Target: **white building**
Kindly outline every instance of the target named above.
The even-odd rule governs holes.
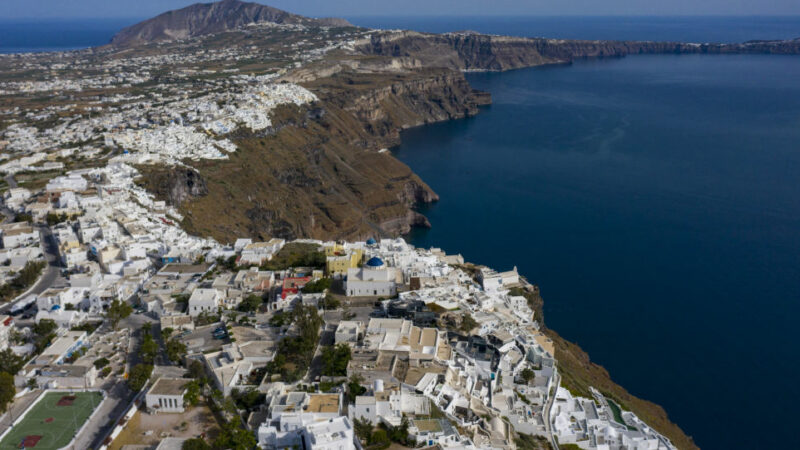
[[[276,238],[274,238],[267,242],[247,243],[242,250],[238,261],[240,265],[253,264],[259,265],[267,261],[271,260],[274,255],[285,245],[285,240]],[[238,240],[236,244],[242,244]]]
[[[154,413],[184,413],[184,396],[186,392],[185,385],[191,380],[178,378],[159,378],[153,385],[147,393],[145,399],[148,410]]]
[[[396,281],[396,273],[394,268],[387,267],[383,260],[377,257],[372,257],[360,268],[352,268],[348,269],[345,290],[347,296],[383,296],[392,297],[397,294]]]
[[[82,324],[86,319],[86,314],[75,310],[65,310],[60,308],[56,308],[49,311],[38,311],[35,317],[35,322],[38,323],[46,319],[53,320],[59,327],[67,329]]]
[[[38,242],[39,238],[38,231],[26,222],[17,222],[15,223],[11,223],[0,226],[0,233],[2,233],[2,239],[3,247],[7,249],[25,246]]]
[[[215,289],[200,288],[193,290],[188,302],[188,311],[189,315],[195,317],[203,313],[211,314],[216,313],[221,304],[221,296],[219,291]]]
[[[314,423],[306,426],[303,432],[303,443],[306,450],[346,450],[355,449],[353,426],[347,417],[339,417],[326,421]]]
[[[519,285],[519,276],[516,265],[511,271],[503,272],[497,272],[488,268],[482,268],[478,274],[478,279],[485,291],[495,291],[508,288],[510,286]]]
[[[354,344],[358,342],[359,334],[364,331],[363,323],[359,321],[341,321],[337,327],[335,334],[335,344],[345,343]]]
[[[383,380],[379,379],[374,381],[373,395],[363,396],[357,396],[354,405],[349,408],[350,418],[355,419],[366,420],[376,426],[380,421],[392,426],[400,426],[404,414],[413,415],[430,415],[430,400],[423,395],[401,390],[383,391]]]
[[[20,209],[23,204],[27,200],[31,197],[31,193],[28,189],[20,188],[10,188],[5,192],[4,198],[6,206],[15,211]]]
[[[78,174],[68,174],[70,175],[56,177],[48,182],[45,189],[49,192],[66,191],[85,191],[88,186],[87,180]]]

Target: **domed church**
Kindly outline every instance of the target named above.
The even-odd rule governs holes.
[[[347,296],[381,296],[392,297],[397,294],[396,279],[396,272],[394,268],[388,267],[380,257],[374,256],[366,261],[360,268],[352,268],[348,269],[345,290]]]

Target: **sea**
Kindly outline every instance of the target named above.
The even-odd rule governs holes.
[[[18,53],[73,50],[102,45],[109,43],[114,34],[123,28],[140,21],[142,19],[130,18],[98,19],[79,19],[59,20],[55,19],[39,20],[28,19],[22,20],[0,19],[0,53]]]
[[[517,269],[542,290],[546,324],[579,345],[629,392],[663,406],[671,418],[703,449],[800,448],[800,437],[791,418],[798,417],[800,349],[800,56],[732,55],[645,55],[621,58],[580,60],[572,64],[466,76],[473,87],[492,93],[493,104],[473,118],[429,125],[402,132],[402,145],[392,150],[440,195],[440,202],[420,208],[433,228],[415,230],[408,238],[419,247],[437,247],[499,270]],[[784,39],[800,37],[800,18],[365,18],[357,24],[438,32],[469,29],[487,33],[584,39],[623,39],[710,42],[740,42],[753,39]]]
[[[639,55],[622,58],[579,60],[572,64],[466,75],[473,87],[492,93],[493,103],[475,117],[415,128],[402,132],[402,144],[392,150],[440,195],[440,202],[420,208],[433,225],[429,230],[416,230],[407,238],[419,247],[437,247],[503,271],[515,267],[542,290],[547,325],[578,344],[619,383],[632,393],[663,406],[671,418],[703,449],[800,448],[800,435],[794,430],[800,402],[800,325],[800,60],[798,56],[732,55]],[[723,42],[800,38],[800,17],[392,17],[347,17],[356,25],[435,32],[473,30],[485,33],[562,38]],[[16,24],[0,23],[0,52],[43,51],[105,44],[118,29],[135,21],[86,21]]]

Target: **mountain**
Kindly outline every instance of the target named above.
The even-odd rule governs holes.
[[[225,0],[213,3],[197,3],[181,9],[170,11],[123,29],[112,38],[111,44],[120,47],[126,47],[155,42],[189,38],[237,29],[253,23],[298,24],[313,26],[353,26],[344,19],[336,18],[313,19],[294,14],[264,5],[233,0]]]

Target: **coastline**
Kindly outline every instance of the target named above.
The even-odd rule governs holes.
[[[620,58],[628,52],[669,53],[670,46],[657,47],[612,45],[562,48],[550,55],[539,53],[553,42],[539,42],[537,47],[512,48],[510,52],[469,53],[487,42],[459,34],[457,40],[422,49],[455,46],[457,57],[442,71],[429,68],[441,60],[416,60],[415,50],[430,43],[413,37],[399,48],[399,56],[380,48],[344,58],[337,54],[315,66],[311,64],[289,74],[298,76],[296,82],[316,92],[322,100],[317,104],[276,109],[275,126],[257,134],[242,128],[227,136],[242,145],[227,161],[199,161],[192,172],[150,174],[148,190],[166,194],[168,203],[188,213],[181,226],[199,236],[213,235],[222,241],[224,236],[248,235],[261,238],[266,236],[363,237],[368,233],[401,234],[412,227],[429,226],[429,221],[415,210],[415,206],[436,201],[438,195],[404,163],[383,150],[400,141],[400,130],[435,122],[443,122],[477,114],[481,106],[489,103],[489,93],[475,91],[462,75],[469,72],[497,72],[532,66],[571,64],[570,58]],[[624,408],[631,409],[682,448],[697,448],[659,406],[633,396],[612,380],[607,370],[593,362],[580,347],[545,327],[560,354],[556,357],[566,370],[564,383],[585,397],[589,385],[597,387]],[[536,303],[543,304],[536,287],[531,287]],[[508,40],[489,41],[489,45],[504,45]],[[251,202],[251,193],[259,193]],[[543,320],[540,305],[538,316]]]

